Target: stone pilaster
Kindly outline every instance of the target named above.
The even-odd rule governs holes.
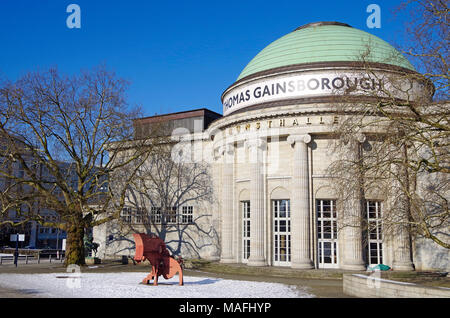
[[[313,264],[311,260],[310,239],[310,220],[309,197],[309,179],[308,156],[308,148],[307,144],[311,141],[311,137],[308,133],[301,135],[290,135],[287,140],[290,144],[294,146],[293,165],[292,193],[291,204],[291,236],[292,254],[291,258],[292,268],[308,269],[313,268]]]
[[[342,269],[355,270],[365,270],[364,254],[363,247],[362,221],[363,215],[363,203],[364,199],[363,195],[360,172],[358,167],[358,163],[360,159],[360,143],[365,142],[365,135],[359,134],[352,138],[348,142],[345,151],[348,158],[352,163],[349,172],[350,176],[349,180],[353,179],[354,183],[348,188],[348,193],[346,193],[343,204],[343,214],[344,254],[344,258],[342,264]]]
[[[232,250],[233,238],[233,188],[234,184],[233,180],[234,160],[234,144],[228,144],[220,148],[220,153],[222,156],[222,188],[221,195],[222,193],[221,233],[221,256],[220,261],[223,263],[230,263],[234,262]]]
[[[249,156],[251,169],[250,174],[250,205],[251,209],[250,216],[250,256],[248,262],[248,266],[262,266],[266,265],[266,260],[264,250],[264,235],[265,231],[264,222],[265,217],[264,200],[264,183],[265,179],[264,170],[264,151],[266,148],[266,141],[260,137],[246,141],[246,146],[249,150]]]

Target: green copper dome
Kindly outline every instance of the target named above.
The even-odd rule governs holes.
[[[398,51],[392,46],[385,41],[369,33],[352,27],[346,24],[335,22],[320,22],[309,24],[301,27],[273,42],[256,55],[244,69],[239,76],[238,80],[247,76],[258,72],[280,67],[297,64],[324,62],[348,62],[363,61],[363,56],[365,61],[381,63],[398,66],[411,70],[415,70],[408,60]]]

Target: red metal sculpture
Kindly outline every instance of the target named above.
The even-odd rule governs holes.
[[[152,266],[152,272],[143,279],[143,284],[148,284],[153,278],[153,285],[158,285],[158,276],[162,275],[166,279],[171,279],[177,272],[179,276],[179,285],[183,285],[182,260],[175,260],[169,253],[163,240],[155,235],[151,236],[143,233],[133,234],[135,242],[136,250],[134,260],[138,263],[147,259],[148,259]]]

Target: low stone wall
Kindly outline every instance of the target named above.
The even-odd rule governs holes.
[[[375,272],[370,275],[354,274],[345,274],[343,277],[343,292],[348,295],[364,298],[450,298],[450,288],[434,287],[427,287],[418,285],[413,283],[401,282],[383,279],[379,277],[379,273]]]

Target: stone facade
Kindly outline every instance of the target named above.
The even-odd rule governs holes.
[[[273,265],[275,261],[273,200],[290,200],[290,230],[286,232],[289,237],[289,252],[291,261],[286,261],[284,265],[294,268],[332,267],[358,270],[365,269],[365,263],[363,259],[362,233],[359,227],[351,228],[350,234],[345,227],[334,240],[337,245],[336,255],[337,259],[335,264],[321,263],[318,258],[317,219],[316,203],[320,199],[335,199],[330,183],[331,179],[327,174],[327,168],[333,159],[333,154],[329,152],[330,146],[334,141],[332,136],[334,116],[327,114],[328,105],[323,105],[323,112],[319,111],[321,105],[311,105],[318,114],[298,111],[306,106],[295,105],[276,109],[270,109],[232,115],[217,121],[211,126],[211,131],[220,127],[221,134],[217,134],[213,139],[218,149],[225,143],[229,153],[237,153],[233,158],[229,158],[219,183],[225,189],[234,188],[233,211],[229,210],[231,190],[222,191],[229,197],[221,199],[222,205],[222,239],[226,239],[227,243],[222,245],[222,262],[229,262],[230,258],[237,262],[242,262],[242,220],[241,203],[249,199],[251,208],[251,241],[249,265]],[[235,176],[234,181],[226,171],[233,171]],[[235,216],[230,227],[231,214]],[[229,161],[233,159],[234,169]],[[233,186],[226,185],[232,180]],[[255,248],[256,256],[251,257]],[[230,228],[236,229],[233,233]]]

